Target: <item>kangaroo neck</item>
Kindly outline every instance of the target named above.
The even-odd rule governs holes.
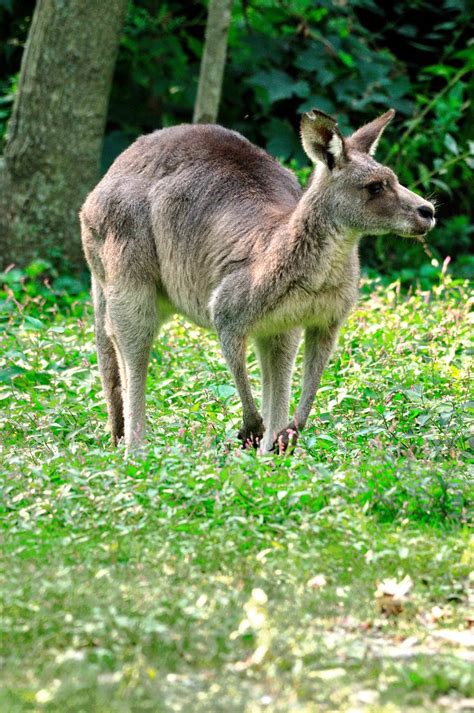
[[[310,188],[303,195],[290,217],[288,225],[289,238],[288,248],[291,253],[291,259],[295,269],[307,278],[314,275],[315,281],[323,283],[329,278],[332,272],[338,273],[347,263],[356,252],[360,236],[355,234],[339,225],[334,219],[337,206],[332,206],[326,191]]]

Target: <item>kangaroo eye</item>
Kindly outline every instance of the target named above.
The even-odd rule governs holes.
[[[382,182],[378,181],[379,182],[374,182],[366,186],[368,191],[370,195],[375,195],[383,191],[384,187]]]

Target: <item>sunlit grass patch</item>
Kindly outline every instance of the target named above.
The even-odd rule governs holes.
[[[0,365],[3,491],[2,678],[1,709],[66,711],[195,710],[447,711],[473,695],[469,605],[474,553],[469,527],[472,517],[470,427],[473,411],[470,390],[472,359],[469,285],[445,277],[433,290],[401,294],[398,284],[364,283],[360,304],[343,330],[335,353],[326,371],[310,422],[292,458],[241,451],[235,437],[241,409],[215,337],[178,319],[166,325],[155,344],[148,382],[149,441],[144,458],[124,460],[123,447],[112,451],[105,428],[106,413],[98,379],[88,296],[80,293],[66,297],[53,289],[35,290],[12,275],[2,308],[2,355]],[[395,615],[381,609],[376,588],[386,580],[403,581],[408,576],[413,584]],[[250,353],[249,368],[255,389],[260,388],[257,361]],[[302,366],[298,360],[293,403],[297,401]]]

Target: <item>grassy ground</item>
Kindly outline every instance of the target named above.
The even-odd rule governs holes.
[[[214,337],[178,320],[168,325],[157,340],[148,383],[149,451],[143,461],[124,460],[123,450],[109,448],[93,343],[91,311],[87,296],[59,297],[45,287],[38,296],[33,267],[25,281],[14,271],[6,276],[0,379],[4,521],[1,637],[1,711],[115,712],[136,711],[367,711],[372,712],[473,710],[473,617],[469,613],[469,585],[473,586],[474,540],[468,529],[472,509],[468,433],[474,403],[469,401],[469,292],[467,284],[444,278],[430,291],[401,295],[397,284],[365,283],[359,306],[342,332],[337,350],[325,374],[310,423],[294,457],[259,456],[239,450],[235,436],[239,423],[239,405]],[[253,355],[248,362],[257,387],[258,370]],[[56,282],[57,291],[75,286]]]

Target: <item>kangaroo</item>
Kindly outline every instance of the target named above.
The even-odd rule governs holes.
[[[144,437],[146,376],[152,343],[160,325],[177,312],[203,327],[215,330],[242,403],[243,424],[238,436],[244,445],[259,446],[261,451],[293,449],[300,431],[304,428],[326,363],[332,351],[340,326],[357,300],[359,276],[358,244],[362,236],[394,233],[403,237],[418,237],[435,227],[434,206],[398,183],[395,173],[372,158],[383,130],[395,114],[393,108],[344,139],[335,119],[316,109],[301,117],[301,145],[316,167],[304,192],[293,173],[238,133],[216,125],[183,125],[162,129],[138,139],[118,157],[85,202],[80,213],[83,247],[92,275],[92,289],[99,368],[106,399],[112,440],[114,444],[124,437],[127,450],[141,446]],[[293,417],[289,418],[290,385],[293,365],[303,330],[305,347],[302,395]],[[254,341],[262,372],[262,416],[253,398],[246,368],[246,350],[249,339]]]

